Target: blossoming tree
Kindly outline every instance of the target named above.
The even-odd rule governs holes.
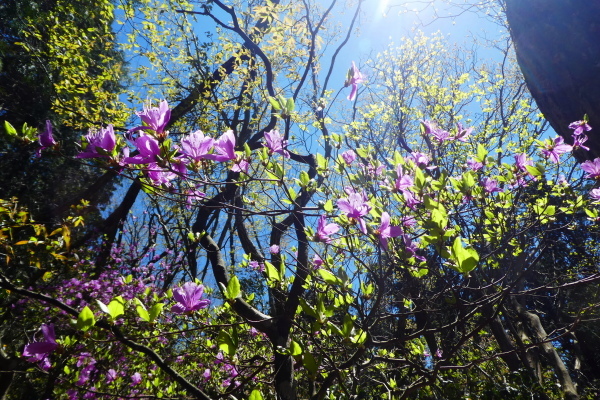
[[[567,160],[570,149],[559,139],[542,140],[543,124],[520,89],[508,99],[488,88],[516,89],[508,83],[478,79],[469,92],[464,70],[447,72],[448,88],[423,65],[440,59],[414,51],[414,57],[398,64],[387,54],[389,65],[405,65],[407,81],[395,86],[384,81],[397,73],[382,62],[375,69],[352,62],[346,79],[329,74],[319,83],[320,30],[331,10],[312,4],[268,2],[247,10],[215,0],[209,5],[180,4],[172,14],[165,10],[160,19],[175,19],[186,32],[185,18],[208,17],[238,40],[225,35],[215,59],[224,60],[211,76],[198,64],[198,79],[182,79],[177,68],[169,76],[191,91],[164,91],[168,98],[144,105],[129,129],[116,130],[109,120],[82,136],[80,158],[107,172],[89,191],[118,176],[128,183],[118,206],[107,216],[102,232],[78,235],[86,208],[85,200],[66,214],[60,229],[50,229],[27,219],[27,212],[8,200],[3,202],[0,242],[6,262],[0,280],[12,332],[36,320],[26,339],[12,338],[2,356],[16,365],[9,372],[23,371],[37,397],[78,398],[314,399],[353,398],[452,398],[464,395],[517,398],[527,391],[551,398],[593,396],[592,375],[575,376],[574,364],[588,361],[577,340],[587,334],[598,312],[596,224],[598,195],[587,188],[598,179],[598,159],[578,167]],[[167,51],[162,22],[145,31],[158,53]],[[473,118],[461,103],[483,91],[486,107]],[[40,136],[41,157],[57,148],[50,126]],[[125,9],[130,20],[150,15],[151,8]],[[513,101],[514,111],[499,120],[494,112]],[[576,308],[566,303],[585,291],[585,307]],[[576,139],[589,127],[585,121],[571,125]],[[39,269],[39,276],[32,280],[18,268]],[[338,99],[331,87],[350,92],[347,98]],[[531,140],[518,141],[521,132],[530,132]],[[421,93],[408,93],[410,87],[420,87]],[[413,84],[424,77],[427,84]]]

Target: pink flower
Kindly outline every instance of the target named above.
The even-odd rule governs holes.
[[[457,125],[457,135],[453,138],[462,142],[467,142],[468,137],[469,137],[473,130],[473,127],[468,128],[464,128],[460,122],[458,122]]]
[[[483,187],[486,193],[502,192],[502,189],[498,187],[498,182],[495,180],[491,178],[485,177],[480,183]]]
[[[187,157],[197,162],[203,159],[207,158],[210,151],[213,147],[214,139],[204,135],[202,131],[197,130],[181,140],[181,152]]]
[[[157,158],[160,154],[160,149],[159,142],[155,138],[148,135],[142,135],[136,139],[135,142],[139,154],[133,157],[128,157],[123,160],[125,163],[132,164],[146,164],[155,163],[157,160]]]
[[[46,359],[51,352],[55,351],[58,347],[58,343],[56,342],[56,338],[53,324],[41,324],[41,330],[44,337],[44,341],[34,342],[29,344],[25,346],[23,353],[23,357],[28,357],[30,362],[42,361]]]
[[[154,130],[158,135],[162,135],[170,119],[171,113],[168,104],[166,100],[162,100],[160,103],[158,108],[147,105],[143,105],[143,111],[137,112],[136,113],[146,125],[133,128],[128,132],[132,132],[140,130]]]
[[[402,229],[398,226],[390,226],[390,217],[387,212],[383,212],[381,216],[381,223],[379,228],[374,233],[380,238],[380,245],[383,250],[388,250],[388,239],[390,238],[397,237],[403,234]]]
[[[274,244],[275,245],[271,245],[269,249],[271,254],[279,254],[280,250],[280,248],[279,246]]]
[[[586,178],[595,179],[596,179],[600,178],[600,158],[597,158],[592,161],[586,161],[581,164],[581,168],[586,172],[587,172]]]
[[[517,168],[523,172],[528,172],[526,167],[529,166],[533,166],[533,161],[527,158],[527,154],[521,153],[522,154],[515,155],[515,161]]]
[[[589,193],[589,196],[595,203],[600,202],[600,188],[594,188],[596,189],[592,189]]]
[[[589,152],[590,148],[582,144],[588,140],[588,136],[584,134],[579,134],[581,135],[574,135],[572,136],[574,140],[573,145],[572,147],[575,149],[580,148]]]
[[[215,153],[206,156],[206,158],[217,161],[222,162],[236,159],[235,149],[236,139],[233,130],[228,130],[215,142],[214,147]]]
[[[319,269],[323,266],[324,262],[321,257],[317,254],[315,254],[312,261],[313,263],[313,269],[315,270]]]
[[[172,312],[179,314],[189,313],[208,307],[210,300],[201,298],[203,294],[203,285],[199,285],[193,282],[186,282],[184,285],[173,290],[173,298],[178,302],[171,309]]]
[[[249,169],[249,162],[245,159],[242,158],[238,160],[232,165],[231,170],[233,172],[243,172],[247,174]]]
[[[362,217],[368,214],[372,207],[367,202],[365,194],[360,194],[356,192],[351,192],[347,198],[342,198],[337,201],[337,205],[340,210],[346,214],[349,219],[358,223],[361,231],[366,234],[367,233],[366,224]]]
[[[345,82],[344,87],[352,86],[351,91],[347,99],[351,101],[355,100],[358,90],[358,85],[364,81],[363,76],[356,66],[353,60],[352,65],[347,74],[347,77]]]
[[[318,220],[317,231],[315,235],[315,240],[326,243],[330,243],[333,239],[329,236],[338,232],[340,228],[338,224],[332,223],[328,224],[326,223],[327,219],[326,215],[321,215]]]
[[[351,165],[353,161],[357,159],[356,153],[352,150],[348,150],[344,152],[341,155],[344,161],[347,165]]]
[[[41,154],[41,151],[47,148],[52,147],[57,143],[53,136],[52,129],[52,125],[50,120],[46,120],[46,126],[45,130],[41,132],[38,136],[38,141],[40,148],[36,151],[36,155],[38,158]]]
[[[141,383],[142,379],[142,377],[140,373],[138,371],[131,376],[132,383],[131,386],[135,386]]]
[[[289,153],[285,148],[287,147],[287,142],[281,134],[276,130],[272,130],[268,132],[264,132],[264,137],[266,142],[265,145],[269,150],[269,154],[271,155],[275,153],[278,153],[282,155],[287,158],[291,157]]]
[[[90,158],[107,157],[115,147],[116,143],[116,140],[112,124],[105,128],[101,128],[100,131],[90,131],[85,137],[87,144],[85,151],[78,154],[75,158]]]
[[[265,267],[264,264],[258,262],[258,261],[253,260],[249,262],[249,267],[254,270],[259,272],[263,272],[265,271]]]
[[[170,188],[171,184],[170,181],[176,178],[178,176],[169,170],[166,170],[160,167],[155,163],[150,163],[145,171],[148,177],[154,185],[159,186],[164,185]]]
[[[579,120],[581,121],[577,121],[570,123],[569,128],[574,130],[573,135],[577,136],[581,134],[585,131],[589,131],[592,129],[590,125],[584,120]]]
[[[453,139],[447,131],[443,130],[437,126],[434,122],[426,121],[421,121],[421,122],[425,129],[425,134],[432,136],[440,142]]]
[[[397,191],[401,191],[403,192],[408,189],[414,186],[414,182],[411,176],[403,173],[402,165],[398,165],[396,170],[397,174],[397,178],[395,182],[395,188]]]
[[[483,168],[483,163],[479,162],[472,158],[469,158],[467,161],[467,165],[472,171],[476,171],[482,168]]]
[[[106,383],[109,384],[116,380],[117,376],[117,372],[113,369],[109,369],[106,374]]]
[[[572,145],[564,144],[564,140],[561,136],[557,136],[554,140],[547,143],[545,147],[542,151],[543,155],[547,158],[550,158],[551,161],[555,163],[559,163],[559,159],[561,154],[571,151],[573,149]]]
[[[434,169],[437,167],[433,166],[427,167],[427,164],[428,164],[430,160],[428,155],[423,153],[418,152],[414,152],[409,156],[408,155],[407,160],[412,160],[415,164],[421,168]]]

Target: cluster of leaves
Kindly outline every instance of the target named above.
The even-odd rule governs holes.
[[[139,2],[139,9],[124,7],[125,20],[144,19],[144,27],[132,31],[131,47],[148,42],[146,53],[159,72],[167,95],[177,101],[175,108],[146,106],[138,114],[145,123],[120,136],[108,120],[85,135],[79,155],[110,177],[118,174],[131,183],[118,206],[105,219],[100,244],[83,240],[75,247],[69,233],[84,220],[76,213],[49,235],[9,201],[2,209],[4,263],[0,280],[7,319],[3,359],[17,363],[10,371],[26,371],[29,386],[14,385],[14,394],[35,391],[42,397],[89,398],[217,398],[282,399],[488,397],[523,398],[532,394],[548,398],[596,396],[598,344],[592,326],[598,315],[598,204],[586,193],[597,174],[584,175],[563,157],[545,158],[534,143],[545,128],[523,89],[509,74],[503,76],[449,61],[441,40],[421,36],[384,56],[372,74],[362,74],[354,64],[346,82],[339,76],[339,87],[352,86],[353,111],[342,127],[332,122],[343,113],[328,87],[331,71],[319,86],[320,29],[329,12],[307,2],[270,2],[245,9],[214,0],[210,5],[176,2],[177,10],[152,11],[153,2]],[[187,19],[211,19],[222,31],[210,59],[218,65],[212,75],[204,57],[208,55]],[[149,210],[141,213],[135,199],[143,189]],[[193,60],[175,72],[170,61]],[[473,97],[482,105],[480,111],[468,109]],[[29,344],[15,335],[22,329],[28,331]],[[22,264],[41,273],[22,275]],[[345,134],[329,134],[332,128],[345,128]],[[166,34],[175,27],[188,36]],[[191,134],[168,133],[172,127]],[[374,79],[361,90],[366,76]]]

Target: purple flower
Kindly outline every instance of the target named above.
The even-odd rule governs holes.
[[[36,156],[38,157],[41,155],[41,151],[47,148],[52,147],[57,143],[53,136],[52,129],[52,125],[50,120],[46,120],[46,126],[45,130],[41,132],[38,136],[38,140],[40,147],[36,152]]]
[[[131,132],[139,130],[154,130],[158,135],[162,136],[164,130],[170,119],[171,111],[166,100],[162,100],[158,108],[147,105],[143,105],[143,111],[137,112],[136,113],[147,126],[139,126],[132,129],[129,131]]]
[[[191,133],[186,137],[181,140],[181,152],[187,157],[197,162],[201,160],[206,158],[212,148],[214,143],[214,139],[206,136],[199,130]]]
[[[589,131],[592,129],[590,125],[585,120],[582,120],[573,122],[569,125],[569,129],[573,129],[574,131],[572,135],[577,136],[581,134],[585,131]]]
[[[486,193],[502,192],[502,189],[498,187],[498,182],[495,180],[491,178],[485,177],[480,183],[483,187]]]
[[[591,150],[586,146],[582,144],[588,140],[588,136],[584,134],[580,134],[582,135],[574,135],[572,136],[574,140],[573,145],[572,147],[575,149],[580,148],[585,150],[587,151]]]
[[[30,362],[42,361],[46,359],[51,352],[55,351],[58,347],[58,343],[56,342],[56,338],[53,324],[41,324],[41,330],[44,337],[44,341],[34,342],[29,344],[25,346],[23,353],[23,357],[28,357]]]
[[[600,202],[600,188],[594,188],[596,189],[592,189],[589,193],[589,197],[597,203],[598,202]]]
[[[473,127],[468,128],[464,128],[462,124],[459,121],[457,124],[457,135],[453,138],[455,139],[464,142],[466,142],[473,130]]]
[[[360,229],[363,233],[367,233],[366,224],[362,217],[368,214],[372,207],[367,202],[365,194],[360,194],[356,192],[351,192],[347,198],[342,198],[337,201],[337,205],[340,210],[344,212],[351,221],[358,222]]]
[[[405,190],[402,192],[404,197],[406,206],[414,210],[418,204],[422,203],[421,199],[416,198],[413,192],[409,190]]]
[[[321,257],[317,254],[315,254],[312,261],[313,263],[313,269],[315,270],[319,269],[323,266],[324,262]]]
[[[271,155],[275,153],[278,153],[282,155],[287,158],[291,157],[289,153],[285,148],[287,146],[287,142],[281,134],[276,130],[272,130],[268,132],[264,132],[264,136],[266,143],[264,144],[269,150],[269,154]]]
[[[177,303],[171,309],[172,312],[179,314],[189,313],[208,307],[210,300],[206,299],[201,299],[204,290],[203,285],[199,285],[193,282],[186,282],[184,285],[173,290],[173,296]]]
[[[247,174],[249,169],[250,163],[245,159],[242,158],[238,160],[232,165],[231,170],[233,172],[243,172]]]
[[[197,201],[204,199],[206,195],[205,193],[200,191],[196,189],[192,190],[190,190],[186,191],[185,196],[186,194],[186,209],[190,209],[194,202]]]
[[[113,369],[109,369],[106,374],[106,383],[109,384],[116,380],[117,376],[117,372]]]
[[[135,140],[136,147],[139,153],[137,156],[124,158],[123,162],[130,164],[146,164],[155,163],[157,158],[160,154],[160,149],[159,142],[155,138],[148,135],[142,135]]]
[[[388,250],[388,239],[390,238],[397,237],[403,234],[402,229],[398,226],[394,226],[390,225],[390,217],[387,212],[383,212],[381,216],[381,223],[379,228],[374,232],[380,239],[380,245],[383,250]]]
[[[600,178],[600,158],[597,158],[592,161],[586,161],[581,164],[581,168],[586,172],[587,172],[586,178],[595,179],[596,179]]]
[[[434,122],[426,121],[421,121],[421,122],[425,129],[425,134],[432,136],[440,142],[453,139],[447,131],[443,130],[437,126]]]
[[[135,386],[141,383],[142,379],[142,377],[140,373],[138,371],[131,376],[131,380],[132,380],[131,386]]]
[[[202,375],[205,380],[209,380],[211,377],[211,373],[210,369],[206,368]]]
[[[426,258],[417,254],[418,249],[416,245],[407,234],[403,234],[402,237],[404,241],[405,247],[405,251],[407,251],[411,256],[420,261],[424,261],[427,259]]]
[[[264,264],[258,262],[258,261],[253,260],[249,262],[249,267],[254,270],[259,272],[263,272],[265,271],[265,267]]]
[[[340,228],[338,224],[333,223],[327,224],[327,215],[321,215],[318,220],[317,231],[315,235],[315,240],[326,243],[330,243],[333,239],[329,236],[338,232]]]
[[[472,171],[476,171],[482,168],[483,168],[483,163],[479,162],[472,158],[469,158],[467,161],[467,167],[471,169]]]
[[[280,250],[280,248],[279,246],[274,244],[275,245],[271,245],[269,249],[271,254],[279,254]]]
[[[412,160],[416,165],[422,168],[428,167],[426,168],[429,169],[434,169],[437,167],[433,166],[427,167],[427,163],[428,164],[430,160],[428,155],[423,153],[418,152],[414,152],[409,156],[407,158],[408,160]]]
[[[403,173],[402,165],[398,165],[396,170],[397,174],[397,178],[395,182],[395,188],[397,191],[401,191],[403,192],[408,189],[412,187],[414,184],[414,182],[411,176]]]
[[[526,167],[529,166],[533,166],[533,161],[527,158],[527,154],[521,153],[522,154],[515,155],[515,161],[517,168],[523,172],[528,172]]]
[[[351,101],[355,100],[358,90],[358,85],[364,81],[363,76],[356,66],[353,60],[352,65],[350,69],[348,70],[347,77],[345,82],[344,87],[352,86],[351,91],[347,99]]]
[[[148,177],[154,185],[159,186],[163,185],[167,186],[171,186],[170,181],[176,178],[177,176],[176,174],[168,170],[163,169],[156,164],[152,163],[148,165],[146,172]]]
[[[116,140],[113,128],[113,126],[109,124],[106,128],[101,128],[98,132],[97,130],[91,131],[85,136],[85,138],[87,145],[84,152],[79,153],[75,158],[91,158],[108,157],[108,154],[112,152],[116,144]]]
[[[347,165],[351,165],[353,161],[357,159],[356,153],[352,150],[348,150],[344,152],[341,155],[344,161]]]
[[[561,136],[557,136],[554,140],[547,143],[545,147],[542,151],[543,155],[547,158],[550,158],[551,161],[555,163],[559,163],[560,155],[561,154],[571,151],[573,149],[572,145],[564,144],[564,140]]]
[[[206,156],[206,158],[217,161],[222,162],[228,161],[236,159],[235,148],[236,139],[233,130],[228,130],[214,143],[214,147],[215,153]]]

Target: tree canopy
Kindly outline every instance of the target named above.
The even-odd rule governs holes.
[[[76,7],[74,1],[3,5],[0,11],[12,17],[2,44],[15,62],[6,70],[17,102],[4,110],[6,143],[0,161],[9,167],[17,153],[33,172],[22,188],[64,185],[66,193],[43,191],[34,200],[5,197],[0,205],[0,392],[4,398],[130,399],[414,399],[479,398],[593,399],[599,395],[598,280],[599,158],[579,165],[569,153],[585,149],[584,135],[595,126],[581,115],[570,122],[571,143],[554,135],[524,83],[509,39],[496,40],[497,58],[478,61],[478,49],[450,42],[444,35],[417,32],[371,57],[340,64],[358,32],[366,3],[301,1],[203,2],[143,0]],[[30,111],[19,88],[39,86],[45,106]],[[58,178],[62,161],[84,172]],[[16,182],[21,167],[3,171],[3,181]],[[113,193],[104,213],[93,212]],[[21,129],[23,121],[42,130]],[[499,2],[496,17],[505,11]]]

